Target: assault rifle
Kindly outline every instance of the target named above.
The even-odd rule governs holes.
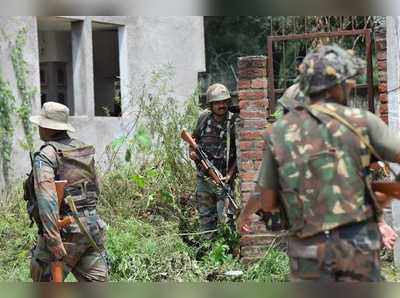
[[[221,173],[209,160],[205,153],[198,145],[191,135],[184,129],[183,129],[181,133],[181,138],[194,150],[197,155],[199,159],[200,164],[203,168],[217,185],[221,187],[226,197],[229,201],[234,210],[236,216],[239,213],[240,209],[233,197],[231,188],[228,184],[223,181],[223,177]]]

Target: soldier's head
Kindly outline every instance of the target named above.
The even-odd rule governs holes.
[[[69,131],[73,132],[75,131],[74,127],[70,124],[68,120],[69,116],[69,108],[66,106],[59,103],[50,101],[45,103],[42,107],[40,115],[36,116],[31,116],[30,119],[31,122],[39,126],[39,130],[40,138],[44,141],[51,140],[53,136],[58,134],[62,132]]]
[[[207,105],[212,112],[217,116],[221,116],[225,115],[228,111],[230,101],[231,97],[229,91],[224,85],[217,83],[212,85],[208,88],[206,93]]]
[[[322,46],[315,51],[306,56],[299,68],[299,82],[301,91],[307,96],[309,96],[311,100],[329,98],[345,104],[349,94],[356,84],[355,77],[364,73],[366,64],[364,60],[354,55],[352,51],[346,50],[334,44],[330,45]]]

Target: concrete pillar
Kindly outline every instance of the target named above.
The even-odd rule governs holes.
[[[120,26],[118,29],[119,54],[120,83],[121,93],[121,110],[123,118],[129,117],[130,112],[129,109],[130,94],[131,90],[129,88],[130,79],[129,75],[128,42],[128,37],[127,26]]]
[[[72,22],[71,27],[72,49],[73,77],[74,101],[74,105],[75,115],[85,115],[91,117],[95,115],[94,90],[93,67],[92,31],[92,26],[90,18],[85,20]]]
[[[400,92],[399,88],[400,76],[400,40],[399,36],[400,32],[400,17],[394,16],[388,16],[386,19],[387,35],[386,33],[387,43],[387,84],[388,112],[388,119],[389,127],[398,133],[400,126],[400,97],[399,99]],[[400,201],[397,200],[392,202],[392,223],[395,230],[400,234]],[[400,238],[396,242],[394,252],[394,261],[396,266],[400,267]],[[400,167],[397,165],[393,165],[397,172],[400,172]]]

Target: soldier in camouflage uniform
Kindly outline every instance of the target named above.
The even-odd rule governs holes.
[[[369,112],[344,106],[351,90],[355,85],[353,78],[364,70],[365,62],[339,47],[333,45],[322,47],[305,58],[300,68],[300,88],[304,95],[309,97],[310,103],[297,106],[274,124],[269,131],[266,140],[267,146],[262,164],[258,176],[258,185],[261,191],[261,199],[251,199],[244,209],[238,223],[239,230],[249,222],[249,216],[256,210],[261,209],[268,211],[280,207],[285,215],[289,232],[288,247],[292,280],[359,281],[381,281],[379,258],[379,251],[381,247],[381,231],[389,246],[393,245],[396,235],[386,229],[381,217],[381,210],[366,180],[367,167],[371,164],[371,155],[364,142],[369,142],[384,160],[400,163],[400,137],[392,133],[379,117]],[[362,139],[353,132],[353,128],[362,135]]]
[[[225,182],[233,186],[234,179],[237,171],[235,137],[235,120],[238,118],[228,110],[230,98],[230,94],[227,88],[221,84],[213,84],[208,89],[206,93],[208,109],[200,115],[195,129],[193,133],[193,137],[213,164],[221,173],[224,177]],[[199,214],[201,231],[210,231],[216,228],[218,223],[227,223],[232,215],[231,207],[226,204],[227,201],[221,188],[215,184],[205,171],[197,164],[198,168],[197,177],[196,200]],[[191,151],[190,156],[193,160],[198,161],[195,152]],[[206,232],[205,237],[211,239],[214,234]]]
[[[64,279],[70,271],[80,281],[106,281],[108,277],[108,268],[105,256],[104,244],[105,236],[105,224],[96,212],[96,207],[98,192],[98,186],[94,163],[94,148],[69,137],[67,131],[76,131],[68,122],[69,109],[64,105],[53,102],[48,102],[43,105],[41,115],[29,118],[33,123],[39,125],[40,137],[45,143],[34,156],[33,164],[34,188],[39,217],[38,229],[39,233],[36,245],[32,250],[31,269],[31,276],[34,281],[51,281],[51,263],[55,261],[63,261]],[[88,238],[75,222],[60,231],[57,224],[60,217],[71,215],[71,211],[64,203],[59,209],[55,184],[55,180],[67,180],[65,191],[65,197],[71,195],[77,207],[80,220],[98,246],[102,251],[97,251],[91,244]]]

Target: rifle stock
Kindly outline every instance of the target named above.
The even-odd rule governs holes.
[[[63,263],[60,261],[56,261],[51,263],[51,270],[52,278],[52,282],[56,283],[60,283],[63,282],[63,275],[64,277],[63,270]]]
[[[376,196],[378,203],[382,206],[386,206],[392,199],[396,199],[400,200],[400,182],[396,181],[381,181],[379,182],[372,182],[371,185],[372,190],[375,192],[384,194],[384,196],[380,195]]]
[[[183,129],[181,133],[181,138],[187,143],[195,150],[199,149],[195,141],[191,135],[184,129]]]

